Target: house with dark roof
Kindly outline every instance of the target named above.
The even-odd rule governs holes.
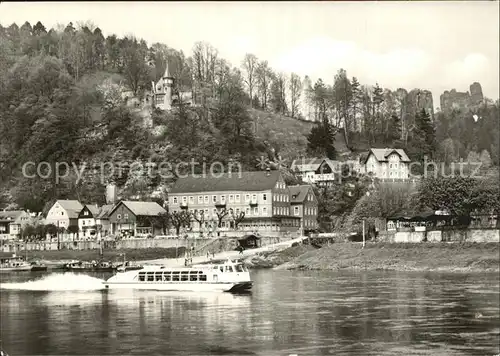
[[[79,214],[78,219],[79,234],[78,235],[79,239],[87,240],[91,239],[95,239],[99,237],[98,231],[99,233],[102,228],[97,222],[102,214],[102,210],[107,208],[109,212],[109,210],[112,205],[105,205],[101,207],[97,205],[85,205]]]
[[[410,178],[410,170],[409,165],[411,161],[403,149],[385,148],[381,149],[377,148],[372,148],[365,157],[363,163],[365,173],[382,180],[406,180]]]
[[[331,160],[327,158],[301,158],[293,161],[290,167],[291,171],[305,183],[314,184],[322,186],[328,186],[333,184],[341,172],[341,162]]]
[[[236,172],[220,174],[192,175],[178,179],[169,193],[169,211],[188,211],[193,217],[191,228],[193,232],[202,234],[206,232],[208,235],[228,231],[244,233],[261,233],[269,235],[277,235],[298,232],[301,218],[290,215],[290,195],[289,190],[280,171],[268,171],[244,172]]]
[[[306,234],[316,231],[318,228],[318,201],[311,186],[309,185],[297,185],[293,186],[289,186],[290,193],[291,211],[292,215],[300,218],[300,226],[302,234]]]
[[[24,225],[28,224],[31,218],[30,214],[28,212],[20,210],[16,210],[14,211],[0,211],[0,240],[9,240],[16,239],[21,237],[21,232]]]
[[[155,202],[135,201],[120,201],[108,212],[109,221],[111,228],[111,234],[118,235],[125,237],[144,237],[157,235],[161,233],[154,222],[157,217],[166,213],[165,209]]]

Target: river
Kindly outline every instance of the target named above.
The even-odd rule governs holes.
[[[26,274],[2,275],[1,306],[1,348],[11,356],[34,355],[258,355],[266,356],[311,355],[454,355],[499,355],[500,318],[499,313],[499,276],[489,274],[460,274],[377,272],[313,272],[260,270],[251,272],[256,285],[251,294],[247,295],[129,291],[101,291],[99,281],[87,275],[62,274],[40,275]]]

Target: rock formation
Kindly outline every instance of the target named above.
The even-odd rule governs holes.
[[[445,112],[450,111],[456,109],[463,110],[468,109],[472,109],[483,103],[484,99],[481,86],[479,82],[475,82],[469,86],[470,92],[457,92],[454,88],[450,91],[445,91],[440,97],[440,101],[441,111]]]

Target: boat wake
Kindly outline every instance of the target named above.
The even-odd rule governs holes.
[[[15,283],[0,283],[0,289],[7,290],[20,290],[43,291],[85,291],[100,290],[104,289],[103,280],[86,275],[70,273],[66,273],[62,274],[55,274],[49,275],[37,280]]]

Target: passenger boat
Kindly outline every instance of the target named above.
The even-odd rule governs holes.
[[[16,254],[14,254],[10,257],[5,257],[0,259],[0,272],[8,272],[27,271],[31,271],[32,266],[27,262],[26,262],[24,258],[20,256],[16,256]]]
[[[132,262],[128,262],[128,261],[118,266],[117,267],[117,271],[120,272],[131,271],[135,270],[139,270],[143,269],[143,266],[141,265],[136,264]]]
[[[103,261],[98,262],[94,261],[90,262],[86,261],[73,261],[73,262],[66,264],[64,267],[65,270],[79,272],[77,271],[86,272],[107,272],[114,271],[115,267],[109,262]]]
[[[233,261],[229,260],[220,263],[202,264],[181,268],[171,268],[164,266],[145,266],[140,270],[123,272],[119,272],[104,282],[105,288],[110,289],[133,289],[150,290],[173,291],[208,291],[231,292],[241,292],[250,290],[253,283],[251,280],[249,270],[240,262]]]

